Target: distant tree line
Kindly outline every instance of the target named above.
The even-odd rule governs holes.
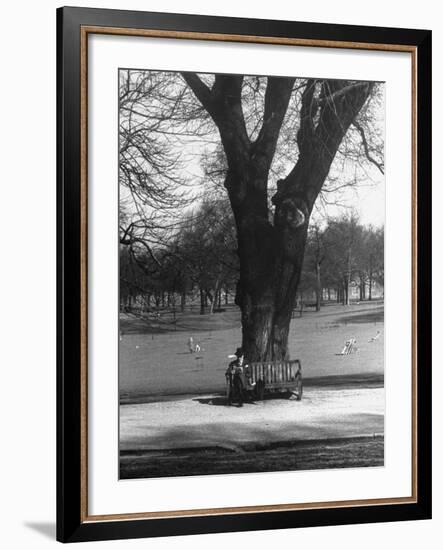
[[[236,239],[233,218],[227,201],[213,199],[204,201],[198,209],[185,213],[175,236],[162,246],[148,251],[144,247],[132,242],[127,246],[120,244],[120,300],[122,308],[132,308],[134,304],[142,305],[147,309],[171,308],[183,311],[189,306],[199,304],[200,314],[211,313],[234,301],[239,268],[235,245]]]
[[[120,300],[122,309],[142,308],[147,311],[168,308],[179,311],[198,306],[200,314],[213,313],[234,301],[239,273],[239,265],[235,225],[230,207],[226,199],[214,198],[204,200],[198,208],[184,213],[175,233],[166,243],[148,249],[136,240],[121,238],[120,255]],[[333,299],[345,305],[350,303],[352,286],[358,288],[360,300],[372,300],[374,285],[382,288],[384,277],[384,229],[361,225],[355,215],[345,215],[322,224],[311,224],[308,234],[305,256],[298,293],[298,304],[314,296],[316,311],[320,310],[323,301]]]
[[[357,287],[359,300],[372,300],[374,288],[384,288],[384,227],[362,226],[355,215],[346,215],[335,219],[330,219],[324,227],[314,224],[309,228],[305,255],[301,279],[299,287],[299,295],[310,293],[314,294],[316,310],[320,310],[324,294],[331,301],[331,293],[337,301],[345,305],[349,305],[351,297],[351,287]]]

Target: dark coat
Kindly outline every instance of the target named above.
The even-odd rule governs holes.
[[[230,363],[226,372],[226,378],[229,386],[228,395],[228,404],[231,404],[232,399],[236,399],[241,407],[245,398],[245,365],[240,365],[238,359],[236,359]]]

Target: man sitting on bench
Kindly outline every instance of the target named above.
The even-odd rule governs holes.
[[[246,396],[245,381],[245,377],[244,354],[242,348],[237,348],[235,354],[235,358],[229,365],[225,374],[227,382],[227,405],[232,405],[233,399],[236,399],[239,407],[242,407]]]

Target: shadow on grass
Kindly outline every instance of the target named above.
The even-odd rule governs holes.
[[[147,453],[133,451],[120,453],[120,479],[213,475],[228,474],[327,469],[373,467],[384,466],[384,437],[382,436],[339,438],[324,440],[299,440],[275,442],[269,444],[237,445],[214,445],[201,448],[187,448],[151,451]],[[260,430],[258,429],[256,439],[260,440]],[[171,433],[171,438],[176,434]]]
[[[197,402],[204,405],[223,406],[227,406],[227,398],[225,397],[214,397],[210,398],[196,398],[192,401]]]
[[[148,315],[139,316],[130,314],[120,314],[120,329],[123,334],[147,334],[158,335],[166,333],[183,332],[207,332],[231,329],[240,328],[240,310],[236,307],[229,307],[229,310],[218,313],[206,313],[202,315],[192,312],[176,312],[176,317],[174,318],[171,312],[164,311],[160,317]],[[205,340],[212,338],[210,336],[203,338]]]
[[[384,322],[384,311],[382,308],[375,311],[370,311],[365,313],[354,315],[349,315],[341,317],[337,319],[338,323],[343,324],[355,324],[376,323],[380,323]]]

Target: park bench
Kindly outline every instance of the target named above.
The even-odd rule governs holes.
[[[295,396],[297,400],[301,400],[303,390],[301,364],[300,360],[292,360],[288,361],[264,362],[249,363],[245,368],[246,389],[250,391],[253,390],[257,399],[262,400],[264,396],[265,392],[269,392],[285,390],[290,392]]]

